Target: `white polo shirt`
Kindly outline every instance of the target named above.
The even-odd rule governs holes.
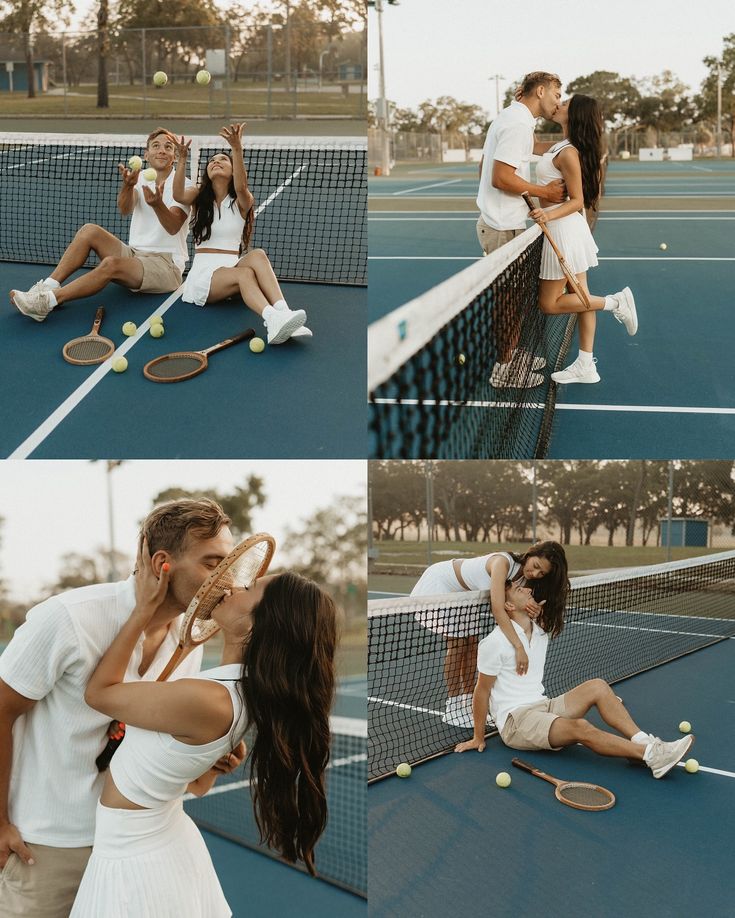
[[[98,662],[129,616],[135,604],[133,577],[123,582],[82,587],[49,599],[31,609],[0,658],[0,679],[20,694],[37,702],[30,711],[16,720],[13,731],[14,750],[9,798],[9,816],[27,842],[57,847],[81,847],[93,844],[96,806],[105,777],[97,771],[95,760],[105,746],[110,718],[90,708],[84,701],[84,690]],[[138,675],[143,649],[143,638],[134,651],[125,680],[155,680],[176,648],[181,616],[170,625],[169,632],[143,678]],[[195,649],[176,670],[174,678],[196,675],[201,668],[202,648]]]
[[[476,202],[485,224],[498,230],[512,230],[525,228],[528,209],[521,195],[502,191],[492,186],[492,173],[495,160],[514,166],[515,174],[530,182],[530,164],[533,153],[535,118],[524,103],[514,101],[498,115],[489,128],[483,150],[483,160],[479,188]]]
[[[143,179],[141,170],[136,186],[134,188],[135,203],[130,226],[129,239],[130,247],[146,251],[170,253],[175,264],[183,271],[188,259],[187,239],[189,228],[190,207],[175,201],[173,195],[174,170],[172,169],[164,184],[162,197],[166,207],[176,207],[182,210],[187,217],[179,231],[172,236],[162,226],[152,207],[145,201],[143,187],[147,185],[151,190],[155,190],[155,181],[148,182]],[[194,184],[188,177],[185,181],[185,188],[191,188]]]
[[[502,729],[508,714],[516,708],[537,702],[545,698],[544,689],[542,682],[549,637],[539,626],[533,623],[530,643],[522,628],[515,621],[510,621],[519,637],[529,658],[528,672],[524,676],[517,675],[515,650],[497,625],[491,633],[480,642],[478,648],[478,669],[480,673],[497,677],[490,695],[490,711],[499,731]]]

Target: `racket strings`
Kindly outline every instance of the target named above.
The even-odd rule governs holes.
[[[594,785],[579,783],[571,783],[563,786],[559,788],[559,795],[560,799],[568,801],[579,806],[602,809],[611,806],[615,799],[611,792]]]
[[[70,342],[64,347],[64,353],[68,358],[82,362],[95,362],[104,360],[114,349],[114,346],[97,336],[90,336]]]
[[[148,375],[161,379],[185,378],[190,375],[195,375],[201,369],[205,362],[205,357],[190,354],[181,354],[177,355],[167,355],[147,366]]]

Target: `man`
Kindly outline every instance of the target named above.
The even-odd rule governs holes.
[[[644,763],[656,778],[661,778],[681,760],[695,740],[691,735],[674,742],[666,742],[642,731],[635,723],[621,701],[603,679],[588,680],[553,700],[545,696],[542,681],[549,636],[524,611],[531,590],[516,583],[507,586],[505,608],[529,658],[527,675],[517,676],[515,664],[515,651],[498,627],[480,642],[478,650],[478,677],[473,696],[474,735],[472,740],[458,744],[454,751],[462,752],[472,749],[482,752],[485,746],[484,729],[490,700],[490,710],[503,742],[511,748],[525,750],[556,750],[579,743],[601,755],[626,758]],[[613,733],[596,727],[584,718],[594,705]]]
[[[521,195],[525,192],[559,204],[566,200],[566,188],[561,180],[542,186],[530,183],[530,164],[532,155],[542,155],[553,144],[536,140],[534,133],[536,118],[551,119],[558,109],[561,98],[561,80],[554,74],[538,71],[525,76],[516,94],[516,100],[503,110],[492,123],[487,135],[480,165],[480,183],[476,201],[480,212],[477,224],[477,235],[484,254],[489,254],[525,231],[528,209]],[[535,371],[543,368],[545,361],[516,348],[519,322],[515,303],[495,303],[498,314],[493,321],[503,339],[499,343],[499,361],[495,364],[490,382],[496,388],[542,385],[543,377]]]
[[[146,139],[145,160],[157,172],[155,181],[144,181],[141,170],[134,171],[120,164],[118,168],[123,184],[117,199],[117,207],[124,216],[132,215],[128,246],[99,225],[87,224],[81,227],[52,273],[32,286],[29,291],[11,290],[11,301],[24,315],[42,322],[56,306],[75,299],[92,296],[114,281],[135,292],[156,293],[172,292],[180,286],[188,255],[186,241],[190,208],[173,200],[173,184],[176,140],[165,128],[158,128]],[[61,286],[67,278],[83,266],[92,250],[99,256],[100,265],[68,284]],[[194,184],[187,178],[186,188]]]
[[[88,707],[83,700],[87,683],[100,658],[128,618],[136,602],[135,575],[122,582],[86,586],[48,599],[32,609],[0,658],[0,906],[2,918],[62,918],[68,915],[92,848],[96,809],[103,779],[94,762],[106,744],[109,718]],[[126,680],[156,680],[177,645],[181,614],[202,582],[234,545],[227,516],[215,501],[181,499],[153,509],[141,527],[152,555],[160,552],[170,566],[170,581],[166,597],[143,635],[126,674]],[[195,675],[200,669],[202,649],[197,647],[175,670],[172,679]],[[244,747],[214,767],[219,774],[231,771],[242,762]]]

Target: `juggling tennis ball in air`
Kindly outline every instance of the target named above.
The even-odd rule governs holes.
[[[141,157],[136,155],[134,155],[129,158],[128,163],[129,168],[133,171],[139,171],[142,167],[143,161]]]
[[[466,360],[465,354],[461,353],[457,355],[457,363],[461,366],[465,364]]]
[[[113,371],[117,373],[121,373],[126,371],[128,367],[128,360],[124,357],[121,356],[116,358],[112,361],[112,367]]]
[[[667,249],[667,244],[665,243],[661,243],[659,247],[662,251],[668,250]]]
[[[211,75],[208,71],[203,69],[196,73],[196,82],[200,85],[208,85],[211,79]]]
[[[265,347],[265,343],[262,338],[254,337],[249,343],[250,350],[254,353],[259,353],[263,351]]]
[[[153,76],[153,84],[160,87],[165,85],[168,81],[168,77],[166,73],[162,71],[156,71]]]
[[[405,778],[410,776],[412,771],[411,766],[407,763],[402,763],[397,766],[396,771],[396,775],[401,778]]]
[[[691,758],[686,761],[684,766],[686,771],[689,773],[694,773],[698,772],[699,768],[699,762],[695,759]]]
[[[506,788],[511,785],[511,777],[508,773],[504,772],[500,772],[496,777],[496,783],[498,787],[502,788]]]
[[[691,726],[690,722],[686,721],[682,721],[679,725],[679,731],[685,734],[691,732]]]
[[[155,181],[157,177],[157,173],[155,169],[151,167],[146,169],[141,173],[145,181]]]
[[[151,336],[155,338],[161,338],[164,334],[164,327],[162,323],[157,323],[151,325],[149,332]]]
[[[129,337],[135,335],[137,331],[137,327],[135,323],[131,321],[123,323],[122,330],[123,334]]]

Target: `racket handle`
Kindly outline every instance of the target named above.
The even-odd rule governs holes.
[[[242,341],[250,339],[255,336],[255,331],[253,328],[249,328],[239,335],[224,341],[202,351],[203,354],[208,355],[215,353]]]
[[[97,758],[95,763],[99,773],[103,772],[107,769],[114,754],[124,738],[125,732],[125,725],[117,721],[113,721],[108,729],[108,734],[110,737],[106,746]]]
[[[523,192],[521,196],[526,203],[529,211],[535,210],[535,206],[532,201],[529,192]]]
[[[95,316],[93,326],[93,331],[98,332],[105,314],[105,310],[103,306],[99,306],[97,310]]]
[[[518,768],[526,771],[533,774],[539,771],[535,767],[523,761],[518,758],[514,757],[512,760],[512,765]]]

